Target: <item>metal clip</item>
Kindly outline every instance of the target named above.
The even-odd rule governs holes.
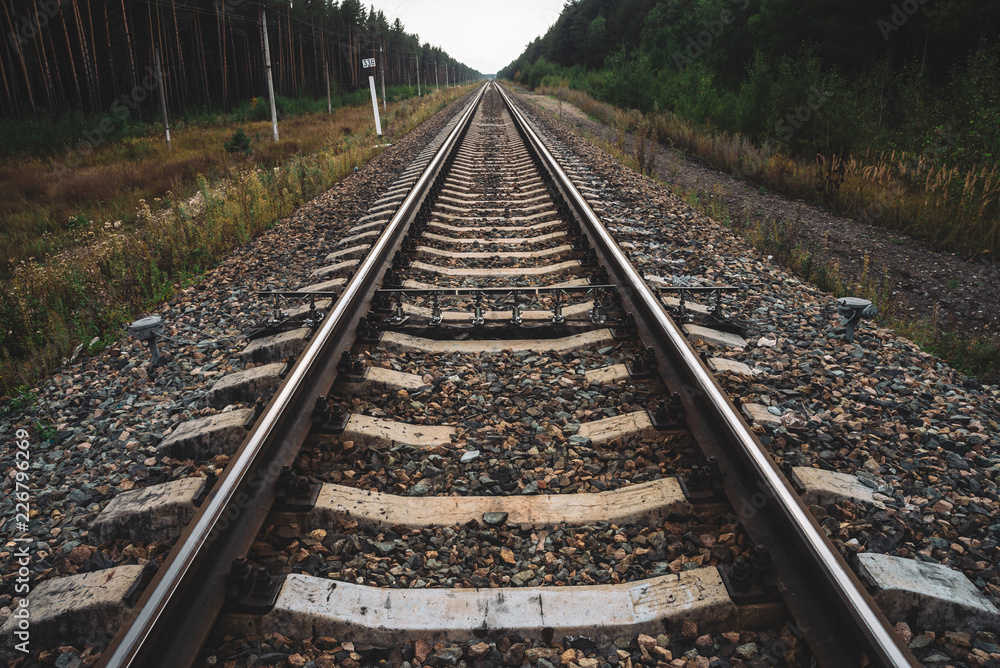
[[[519,293],[515,290],[513,293],[513,307],[512,316],[510,320],[510,323],[515,326],[521,326],[523,321],[519,299]]]
[[[443,320],[441,306],[440,292],[434,292],[432,296],[432,311],[430,320],[430,324],[436,326],[442,324]]]
[[[606,320],[606,316],[603,311],[602,291],[598,289],[594,292],[593,305],[590,314],[591,321],[596,324],[601,324]]]
[[[557,290],[555,294],[555,301],[553,307],[553,311],[551,320],[553,324],[561,324],[567,320],[563,314],[563,309],[562,298],[564,294],[562,290]]]
[[[393,314],[384,321],[389,324],[396,325],[400,325],[408,320],[408,316],[405,314],[403,304],[403,296],[397,292],[393,294],[393,304],[394,302]]]
[[[483,307],[484,292],[476,292],[475,303],[472,321],[472,326],[479,326],[483,325],[485,321]]]

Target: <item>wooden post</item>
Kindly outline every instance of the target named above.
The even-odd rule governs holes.
[[[163,79],[159,49],[154,47],[154,57],[161,104],[162,117],[165,130],[167,149],[171,151],[171,140],[165,96]]]
[[[271,64],[269,52],[267,27],[266,22],[265,10],[263,6],[260,7],[260,19],[263,37],[263,46],[267,83],[270,100],[270,105],[272,121],[273,141],[278,143],[279,139],[279,135],[277,123],[275,98],[272,79]]]
[[[419,52],[416,56],[416,73],[418,92],[418,97],[422,97],[421,93],[420,80],[420,71],[419,56]]]

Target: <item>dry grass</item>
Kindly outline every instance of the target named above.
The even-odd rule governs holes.
[[[747,138],[700,132],[691,125],[665,115],[642,117],[637,111],[621,111],[575,90],[564,89],[538,89],[572,103],[587,114],[616,130],[615,143],[587,134],[586,138],[638,173],[648,173],[650,147],[643,138],[652,123],[658,140],[669,142],[723,167],[769,183],[783,183],[786,190],[798,188],[800,197],[822,197],[856,209],[868,203],[859,213],[870,222],[893,225],[912,232],[914,226],[902,227],[911,216],[922,226],[943,218],[950,221],[946,230],[924,230],[925,234],[939,231],[944,239],[957,240],[960,234],[974,234],[979,241],[964,240],[969,255],[997,254],[999,222],[996,210],[997,174],[986,170],[966,175],[905,156],[865,156],[846,161],[818,159],[815,164],[795,160],[752,144]],[[921,348],[942,358],[963,372],[987,382],[1000,382],[1000,340],[995,336],[963,332],[941,324],[935,316],[918,320],[895,298],[887,272],[874,267],[866,255],[860,274],[854,280],[845,276],[836,260],[822,259],[816,249],[804,245],[794,236],[789,223],[748,216],[743,220],[727,208],[720,193],[703,201],[696,192],[665,184],[690,205],[738,232],[746,240],[800,277],[839,297],[848,295],[869,299],[879,308],[878,322],[917,343]],[[626,133],[640,138],[627,147]]]
[[[923,156],[893,153],[888,155],[872,152],[840,158],[836,156],[819,156],[811,161],[787,156],[772,146],[755,144],[743,135],[707,131],[672,114],[661,113],[642,115],[635,111],[624,111],[593,99],[583,92],[562,88],[541,88],[536,91],[572,103],[587,114],[619,131],[644,136],[650,131],[656,139],[758,184],[806,201],[821,201],[832,209],[874,224],[899,230],[971,259],[996,260],[1000,255],[1000,167],[977,166],[965,171],[936,164]],[[633,159],[644,165],[649,159],[637,154],[646,148],[641,141]]]
[[[310,154],[335,147],[345,136],[362,132],[372,123],[370,106],[341,108],[333,114],[306,114],[279,122],[280,142],[272,142],[270,122],[189,126],[172,132],[172,150],[168,152],[161,136],[140,137],[102,145],[70,170],[64,155],[55,159],[21,158],[0,163],[0,278],[10,278],[10,264],[33,257],[38,259],[76,244],[74,229],[91,221],[121,221],[127,228],[136,225],[136,203],[140,199],[162,198],[169,192],[181,200],[196,193],[198,174],[213,180],[226,177],[248,160],[225,152],[222,145],[238,127],[252,138],[253,155],[249,159],[263,167],[274,167],[297,154]]]
[[[241,159],[215,152],[232,129],[192,132],[169,155],[161,154],[170,163],[162,166],[149,157],[132,166],[122,161],[102,167],[99,160],[74,173],[60,189],[71,187],[76,196],[109,192],[98,176],[122,173],[117,186],[128,188],[134,222],[126,225],[116,218],[104,218],[104,222],[81,222],[59,234],[60,249],[43,261],[23,259],[13,263],[0,295],[0,392],[7,394],[27,386],[59,365],[77,343],[118,331],[119,325],[171,295],[176,288],[200,275],[236,246],[250,240],[378,154],[383,149],[375,145],[368,107],[343,109],[332,118],[325,115],[295,119],[281,125],[285,137],[280,144],[260,144],[255,156]],[[386,118],[387,139],[404,135],[469,89],[447,89],[418,101],[408,100],[391,105]],[[176,168],[192,171],[192,183],[175,181],[172,185],[196,195],[187,205],[169,189]],[[151,197],[137,197],[152,190],[152,184],[168,188]],[[214,169],[224,178],[213,180],[204,175]],[[195,166],[208,164],[211,169],[195,171]],[[108,146],[108,152],[132,149]],[[100,208],[101,203],[90,201],[87,205]],[[33,179],[24,179],[23,184],[37,184]]]
[[[929,318],[916,318],[895,295],[888,272],[877,267],[869,256],[865,255],[860,273],[851,279],[842,272],[837,259],[824,259],[818,249],[802,243],[793,232],[793,225],[786,221],[778,221],[752,216],[739,217],[728,209],[721,196],[702,201],[697,192],[667,185],[691,206],[733,229],[760,251],[773,257],[775,261],[800,277],[837,297],[852,296],[868,299],[877,306],[879,323],[912,340],[924,350],[937,355],[964,373],[989,383],[1000,383],[1000,338],[994,335],[964,332],[953,323],[942,326],[935,313]]]

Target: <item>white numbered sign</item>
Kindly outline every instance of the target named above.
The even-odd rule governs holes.
[[[374,58],[370,58],[368,59],[363,59],[362,64],[363,62],[363,68],[376,68],[376,62]]]

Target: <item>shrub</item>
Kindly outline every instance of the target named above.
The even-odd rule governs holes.
[[[243,129],[239,128],[231,135],[228,141],[223,144],[224,149],[230,153],[240,153],[249,154],[251,151],[251,144],[250,139],[245,133]]]

